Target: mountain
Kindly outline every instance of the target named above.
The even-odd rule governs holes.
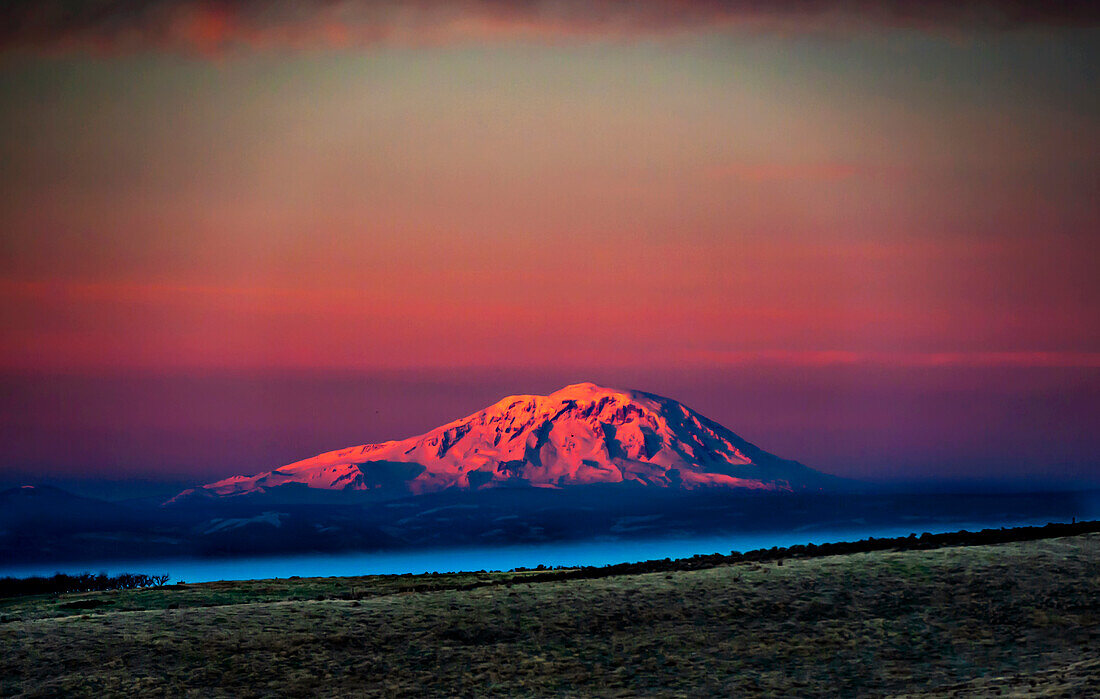
[[[50,485],[25,485],[0,491],[0,528],[33,523],[35,527],[66,526],[76,520],[116,520],[122,508],[112,503],[92,498],[81,497]]]
[[[591,484],[630,483],[656,488],[688,490],[711,488],[775,491],[819,490],[834,479],[794,461],[779,458],[753,445],[726,428],[671,399],[639,391],[608,388],[581,382],[547,395],[512,395],[474,414],[409,439],[348,447],[252,476],[236,476],[184,491],[166,503],[283,494],[298,502],[312,493],[331,492],[365,495],[415,495],[450,490],[477,490],[498,487],[529,487],[557,489]]]

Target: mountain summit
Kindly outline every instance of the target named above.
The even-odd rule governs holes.
[[[501,486],[560,488],[576,485],[633,482],[645,486],[682,489],[725,488],[783,491],[818,489],[831,478],[794,461],[782,459],[756,447],[723,426],[670,399],[640,391],[606,388],[588,382],[567,386],[549,395],[512,395],[476,413],[409,439],[356,446],[326,453],[254,476],[236,476],[185,491],[170,501],[261,494],[286,486],[334,491],[377,491],[381,494],[417,494],[452,489],[480,489]]]

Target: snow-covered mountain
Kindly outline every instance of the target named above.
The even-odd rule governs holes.
[[[833,479],[799,463],[774,456],[674,400],[638,391],[606,388],[590,383],[573,384],[546,396],[512,395],[485,409],[421,435],[403,440],[356,446],[330,452],[252,476],[235,476],[183,492],[168,502],[261,494],[283,486],[331,491],[374,491],[397,494],[418,494],[453,489],[481,489],[502,486],[563,488],[574,485],[632,482],[646,486],[681,489],[724,488],[783,491],[819,489]]]

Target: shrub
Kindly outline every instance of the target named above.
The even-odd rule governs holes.
[[[105,572],[95,574],[87,572],[72,575],[59,573],[49,577],[38,576],[23,578],[5,577],[0,579],[0,598],[42,594],[57,594],[75,592],[86,592],[161,586],[167,583],[170,578],[169,574],[155,575],[124,573],[109,577]]]

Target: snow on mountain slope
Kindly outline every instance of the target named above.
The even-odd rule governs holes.
[[[183,492],[170,502],[197,497],[239,496],[264,492],[283,485],[297,484],[316,489],[347,491],[388,491],[418,494],[453,488],[474,489],[505,485],[556,488],[583,484],[632,482],[655,487],[690,489],[717,487],[768,490],[818,489],[829,477],[800,464],[771,455],[674,400],[638,391],[610,389],[589,383],[570,385],[547,396],[512,395],[477,413],[409,439],[357,446],[326,453],[253,476],[236,476]]]

